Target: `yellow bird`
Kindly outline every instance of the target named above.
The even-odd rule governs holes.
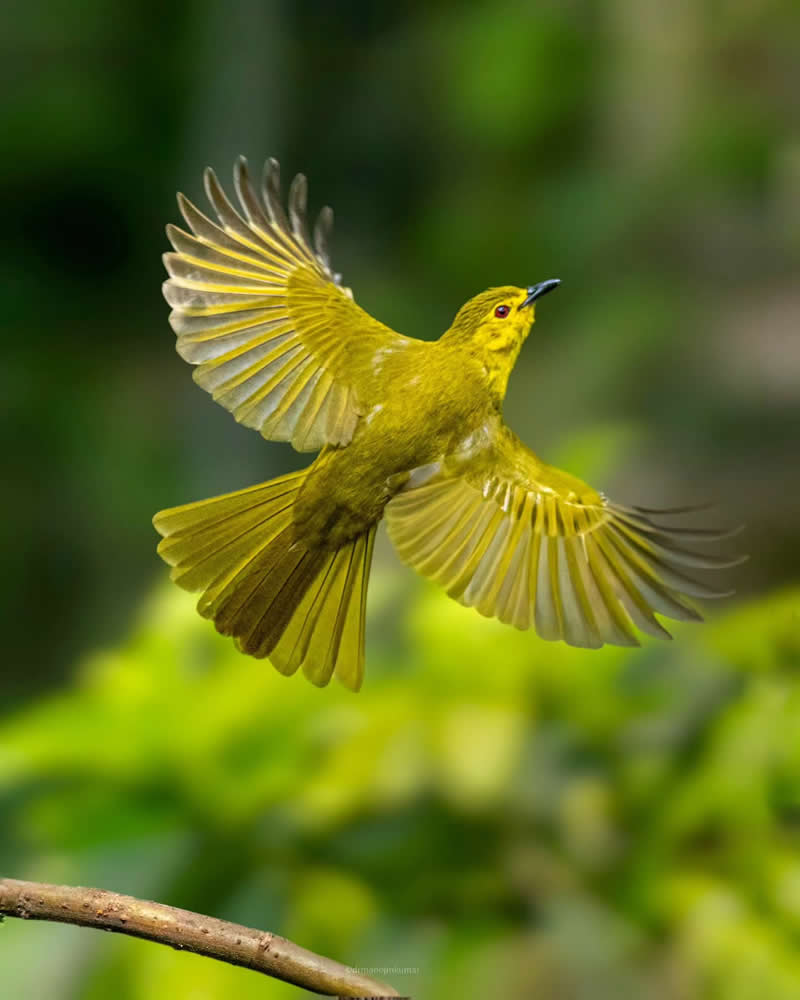
[[[509,375],[531,328],[538,299],[558,286],[558,280],[488,289],[465,303],[439,341],[427,342],[400,335],[360,309],[331,267],[327,247],[333,212],[324,207],[310,237],[306,225],[306,179],[295,176],[288,197],[288,216],[281,204],[278,162],[267,162],[260,197],[253,188],[244,158],[233,171],[240,208],[233,207],[210,168],[204,178],[215,222],[179,194],[179,207],[191,233],[170,224],[164,289],[179,354],[196,367],[193,379],[244,424],[270,440],[290,441],[298,451],[321,451],[309,468],[237,492],[162,511],[154,517],[161,557],[172,566],[172,579],[186,590],[202,592],[197,610],[248,654],[268,658],[284,675],[302,671],[319,687],[333,676],[355,691],[363,680],[365,603],[376,527],[385,514],[390,537],[402,559],[480,613],[574,646],[639,645],[634,627],[655,637],[671,638],[653,612],[675,619],[701,619],[688,597],[724,596],[686,575],[685,567],[710,568],[730,564],[692,550],[692,543],[721,535],[711,532],[672,529],[653,519],[664,512],[616,505],[582,481],[541,461],[504,424],[501,412]]]

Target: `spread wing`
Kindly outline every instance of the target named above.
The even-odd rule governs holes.
[[[419,572],[445,586],[449,595],[484,614],[525,629],[533,625],[543,639],[563,639],[570,645],[595,648],[604,644],[639,645],[633,625],[654,637],[671,638],[653,613],[679,620],[701,620],[689,599],[726,596],[685,574],[686,569],[713,569],[738,563],[699,553],[692,546],[729,534],[667,527],[658,518],[684,511],[660,512],[616,506],[580,481],[539,461],[507,428],[499,425],[467,440],[454,456],[415,470],[401,492],[386,506],[389,534],[400,556]]]
[[[197,366],[193,378],[244,425],[258,429],[266,439],[289,440],[300,451],[320,449],[324,444],[343,445],[351,440],[361,411],[371,403],[359,395],[359,373],[370,368],[374,354],[408,342],[361,309],[331,270],[327,248],[333,218],[331,209],[323,208],[310,239],[306,226],[306,179],[298,174],[289,192],[287,217],[280,200],[278,163],[272,159],[266,165],[261,196],[256,196],[243,157],[235,167],[234,175],[240,210],[233,207],[210,168],[205,175],[206,192],[219,222],[212,221],[179,194],[179,206],[191,233],[171,225],[166,230],[175,252],[163,255],[170,278],[164,284],[164,296],[171,307],[170,322],[177,336],[177,350],[185,360]]]

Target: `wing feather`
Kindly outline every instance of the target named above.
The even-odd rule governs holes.
[[[659,513],[617,506],[578,480],[544,464],[499,423],[487,435],[469,437],[462,450],[411,473],[404,488],[385,509],[389,532],[400,556],[422,573],[443,585],[450,596],[486,615],[525,629],[533,625],[544,639],[562,639],[574,647],[597,648],[606,643],[625,646],[638,645],[636,629],[659,638],[672,638],[655,615],[683,621],[702,619],[690,598],[725,597],[722,592],[685,574],[684,569],[713,570],[741,561],[720,558],[689,547],[721,535],[694,529],[673,529],[659,521]]]
[[[307,221],[307,184],[304,175],[297,175],[289,188],[287,213],[281,203],[279,166],[273,159],[266,164],[261,194],[257,196],[243,158],[233,170],[238,208],[229,200],[212,169],[204,173],[205,190],[217,221],[203,214],[181,194],[177,199],[189,232],[171,224],[166,231],[174,251],[163,255],[168,276],[163,293],[172,310],[170,317],[180,355],[196,367],[194,379],[241,422],[271,439],[291,441],[297,450],[317,450],[326,444],[345,445],[352,437],[361,414],[372,405],[370,376],[376,353],[406,346],[408,342],[359,308],[331,270],[328,248],[333,216],[330,209],[323,209],[310,236]]]

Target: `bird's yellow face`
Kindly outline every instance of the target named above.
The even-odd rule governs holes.
[[[512,365],[535,319],[535,301],[560,283],[556,278],[526,288],[507,286],[491,288],[468,301],[458,313],[451,328],[452,333],[460,339],[469,339],[486,351],[509,356]]]
[[[520,347],[528,335],[535,318],[535,306],[533,302],[526,303],[528,293],[526,289],[510,286],[491,290],[494,294],[490,298],[479,325],[479,333],[485,347],[489,351],[506,353]]]
[[[451,327],[440,339],[446,345],[455,345],[473,355],[477,354],[482,361],[490,394],[501,404],[505,394],[508,378],[533,323],[536,300],[560,284],[559,279],[551,279],[526,288],[507,286],[491,288],[468,301],[458,312]]]

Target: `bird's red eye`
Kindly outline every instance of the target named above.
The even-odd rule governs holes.
[[[495,316],[499,318],[505,318],[509,314],[510,310],[507,305],[498,305],[495,310]]]

